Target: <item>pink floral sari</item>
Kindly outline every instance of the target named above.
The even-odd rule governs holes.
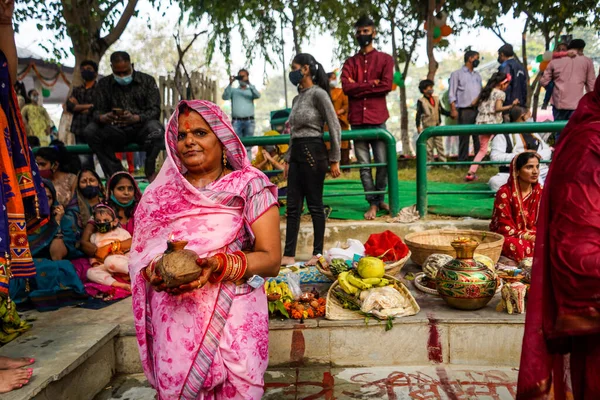
[[[176,147],[179,111],[175,111],[169,123],[166,136],[168,158],[155,181],[147,188],[136,212],[136,222],[129,266],[132,284],[134,318],[142,365],[149,381],[156,390],[160,399],[261,399],[263,392],[263,377],[268,361],[268,320],[266,296],[263,287],[254,290],[246,284],[238,286],[230,282],[206,285],[201,289],[178,296],[155,292],[145,281],[139,272],[154,258],[165,250],[167,240],[171,234],[177,239],[190,241],[186,248],[196,251],[202,258],[219,252],[251,249],[255,240],[250,226],[271,207],[277,205],[276,189],[261,172],[252,167],[248,161],[245,149],[235,134],[226,116],[216,105],[206,101],[183,101],[187,106],[196,111],[205,119],[226,149],[227,157],[234,171],[202,189],[194,188],[183,176],[185,170],[177,155]]]

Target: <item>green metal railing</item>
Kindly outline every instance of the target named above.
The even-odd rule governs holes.
[[[566,125],[566,121],[561,121],[557,122],[527,123],[488,124],[484,125],[458,125],[426,128],[419,136],[417,143],[417,209],[422,219],[426,216],[428,203],[427,198],[428,195],[473,194],[493,194],[493,191],[428,191],[427,172],[427,167],[437,165],[462,165],[466,166],[474,164],[483,165],[505,165],[509,163],[505,162],[484,161],[475,163],[470,161],[440,162],[428,162],[426,145],[429,138],[436,136],[468,136],[475,135],[515,133],[538,133],[557,132],[563,129]],[[543,161],[542,162],[547,163],[550,161]]]
[[[377,167],[386,167],[388,171],[388,190],[356,193],[338,193],[324,194],[324,197],[355,196],[370,194],[388,194],[390,210],[393,216],[399,212],[399,197],[398,170],[396,148],[396,140],[390,132],[384,129],[365,129],[367,130],[344,131],[342,134],[342,140],[381,140],[385,142],[387,159],[387,163],[354,164],[346,166],[341,166],[341,169],[355,169]],[[289,135],[280,135],[276,136],[258,136],[241,138],[242,143],[246,146],[262,146],[269,145],[288,144],[290,139]],[[87,145],[74,145],[66,147],[69,152],[76,154],[89,154],[93,153]],[[132,144],[118,151],[127,152],[143,151],[139,146]],[[324,139],[329,141],[329,135],[326,131]],[[283,171],[269,171],[275,173]]]

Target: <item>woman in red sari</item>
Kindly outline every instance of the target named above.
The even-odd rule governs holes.
[[[562,132],[553,159],[547,180],[538,222],[538,232],[527,309],[525,330],[519,375],[517,399],[543,399],[552,396],[556,399],[600,399],[600,111],[600,80],[596,80],[594,91],[585,95],[580,101],[577,109]]]
[[[532,257],[536,235],[536,225],[542,192],[542,185],[538,182],[539,174],[540,156],[532,152],[525,152],[516,156],[511,163],[509,181],[499,189],[496,195],[490,230],[502,234],[505,238],[502,255],[518,262],[525,258]]]

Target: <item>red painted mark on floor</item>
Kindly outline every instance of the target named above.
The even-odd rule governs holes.
[[[450,382],[447,372],[442,366],[436,368],[436,373],[440,380],[440,387],[446,394],[450,400],[459,400]],[[430,322],[431,324],[431,319]],[[431,361],[431,356],[430,359]]]
[[[496,371],[481,372],[471,371],[462,371],[470,379],[463,381],[449,378],[445,369],[441,366],[436,369],[439,380],[421,372],[412,373],[394,372],[382,379],[370,380],[371,373],[358,374],[350,378],[352,382],[360,384],[360,388],[353,392],[343,391],[344,395],[350,398],[363,399],[380,399],[397,400],[408,395],[409,399],[424,400],[442,399],[442,392],[447,399],[462,400],[477,398],[481,396],[488,396],[495,400],[501,400],[499,389],[507,391],[514,397],[516,393],[516,383],[509,380],[508,376],[502,372]]]
[[[381,379],[374,379],[373,373],[363,373],[352,376],[349,381],[356,384],[356,389],[342,391],[343,398],[360,399],[379,399],[396,400],[408,398],[416,400],[438,400],[442,398],[458,400],[465,400],[485,396],[494,400],[502,400],[501,394],[510,393],[513,399],[516,395],[516,382],[511,382],[509,378],[503,371],[486,371],[480,372],[468,370],[456,371],[464,374],[465,380],[450,378],[444,367],[440,366],[436,368],[437,377],[433,377],[421,372],[410,373],[400,372],[393,372]],[[278,398],[282,399],[323,400],[334,400],[335,379],[330,372],[324,372],[322,382],[298,380],[300,370],[296,369],[296,379],[292,382],[270,382],[265,384],[266,395],[269,389],[284,389]],[[307,392],[307,387],[315,387],[314,392]],[[299,391],[302,386],[301,397]]]
[[[284,398],[288,398],[292,397],[297,398],[297,391],[299,387],[313,386],[321,389],[320,391],[302,398],[304,400],[316,400],[320,399],[329,400],[335,400],[334,391],[335,381],[330,372],[324,372],[322,382],[310,381],[298,381],[299,371],[300,370],[296,369],[296,381],[293,383],[264,383],[265,392],[272,388],[283,388],[288,389],[283,391]]]
[[[429,326],[428,351],[428,357],[430,361],[437,363],[443,363],[442,349],[438,327],[438,321],[433,316],[430,312],[427,316],[429,321]]]
[[[304,358],[306,345],[304,336],[302,330],[298,329],[294,329],[292,335],[290,357],[290,361],[294,363],[302,363]]]

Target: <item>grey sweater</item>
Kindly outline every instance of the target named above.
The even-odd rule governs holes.
[[[323,127],[326,122],[329,127],[330,141],[329,162],[339,162],[341,157],[340,148],[341,128],[332,102],[327,92],[317,85],[313,85],[311,88],[301,90],[299,94],[294,98],[291,112],[289,118],[291,133],[290,148],[285,157],[286,161],[289,161],[293,139],[300,138],[308,138],[313,137],[318,138],[323,137]]]

